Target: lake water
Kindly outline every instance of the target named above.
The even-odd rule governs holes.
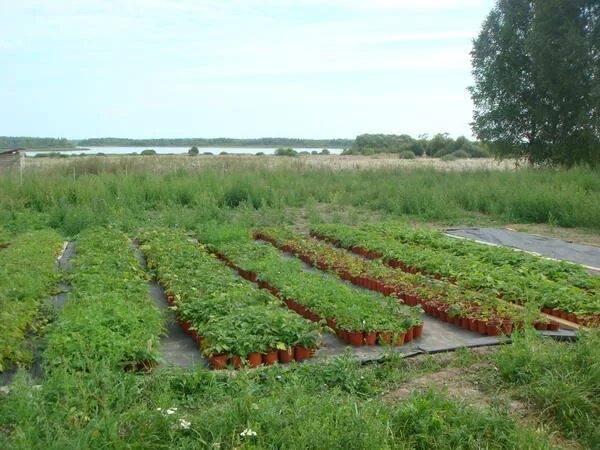
[[[140,154],[143,150],[150,149],[155,150],[157,154],[183,154],[187,153],[190,147],[108,147],[95,147],[77,148],[73,150],[58,152],[65,155],[81,155],[79,154],[94,155],[98,153],[116,155],[125,155],[133,153]],[[257,148],[243,147],[239,148],[223,147],[198,147],[200,154],[207,152],[217,155],[224,151],[230,154],[254,154],[261,152],[267,155],[271,155],[275,153],[276,148]],[[323,148],[295,148],[297,152],[304,151],[310,152],[314,151],[321,152]],[[34,156],[38,153],[48,153],[46,152],[27,151],[25,156]],[[331,154],[341,154],[342,149],[328,149]]]

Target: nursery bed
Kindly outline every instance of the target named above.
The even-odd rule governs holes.
[[[198,364],[208,367],[208,361],[201,356],[196,343],[190,335],[186,334],[181,326],[177,321],[174,312],[168,309],[169,305],[165,292],[161,285],[154,278],[149,281],[150,289],[150,295],[156,306],[164,312],[166,322],[165,326],[166,330],[165,334],[161,335],[158,349],[162,363],[169,366],[175,366],[184,368],[188,368]],[[139,243],[134,240],[135,255],[143,268],[147,271],[147,262],[145,257],[139,248]]]

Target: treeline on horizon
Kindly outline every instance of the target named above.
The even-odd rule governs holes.
[[[486,157],[491,155],[482,144],[470,141],[463,136],[453,139],[446,134],[439,133],[430,138],[422,136],[416,139],[406,134],[399,135],[389,134],[364,134],[357,136],[355,140],[347,139],[310,139],[276,138],[238,139],[227,138],[167,139],[94,138],[79,140],[68,140],[64,138],[0,137],[0,147],[5,149],[22,148],[28,149],[37,148],[73,148],[80,146],[100,147],[105,146],[128,147],[154,147],[171,146],[188,147],[267,147],[290,148],[344,148],[342,155],[349,155],[387,153],[395,153],[405,157],[427,156],[434,157],[454,156],[459,157]]]
[[[65,138],[31,137],[26,137],[22,136],[18,137],[0,136],[0,149],[14,149],[23,148],[27,149],[38,148],[75,148],[74,144]]]
[[[266,137],[264,138],[245,139],[227,138],[188,138],[140,139],[118,138],[92,138],[75,141],[79,146],[111,146],[126,147],[130,146],[135,147],[157,147],[172,146],[183,147],[187,146],[206,147],[285,147],[308,148],[343,148],[350,147],[355,141],[351,139],[309,139]]]
[[[446,133],[439,133],[430,138],[425,135],[421,136],[417,139],[405,134],[401,135],[377,134],[364,134],[357,136],[353,145],[343,151],[343,155],[361,154],[366,155],[380,153],[396,153],[405,158],[413,158],[419,156],[439,157],[448,159],[457,158],[468,158],[491,157],[490,153],[483,144],[471,141],[463,136],[453,139]]]

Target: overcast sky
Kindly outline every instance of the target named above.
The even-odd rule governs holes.
[[[313,138],[348,137],[367,132],[420,134],[442,132],[470,136],[472,106],[467,89],[471,82],[469,51],[483,21],[495,2],[491,0],[81,0],[0,0],[0,135],[23,135],[77,138],[110,136],[123,137],[253,137],[276,136]]]

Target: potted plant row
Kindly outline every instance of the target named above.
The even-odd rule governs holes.
[[[210,360],[212,368],[219,369],[228,366],[238,368],[243,366],[252,368],[262,364],[269,365],[276,362],[285,363],[295,360],[299,361],[313,356],[315,350],[320,344],[319,327],[280,307],[281,302],[266,291],[261,290],[237,276],[221,261],[206,251],[204,247],[194,242],[181,230],[160,230],[144,233],[141,237],[142,249],[148,260],[148,264],[167,293],[167,299],[184,331],[195,339],[204,356]],[[252,278],[251,274],[245,273],[246,278]]]
[[[600,312],[600,304],[598,295],[591,295],[595,292],[578,287],[563,279],[552,280],[539,273],[529,271],[529,266],[517,267],[509,265],[498,266],[469,255],[459,255],[447,252],[443,249],[431,248],[421,244],[412,244],[398,241],[376,232],[355,229],[341,225],[319,226],[312,234],[332,240],[334,235],[339,245],[349,250],[359,248],[366,249],[361,253],[369,258],[369,252],[379,252],[390,266],[412,273],[422,273],[476,290],[500,296],[504,300],[518,304],[530,303],[558,311],[555,315],[565,318],[569,314],[573,322],[592,324],[597,323]]]
[[[380,262],[359,259],[342,251],[303,237],[289,230],[276,228],[260,232],[278,247],[283,246],[307,263],[336,272],[342,278],[364,287],[378,291],[386,295],[393,295],[403,299],[404,303],[410,306],[422,304],[421,298],[437,300],[447,306],[451,305],[468,310],[473,305],[484,305],[487,311],[496,316],[491,322],[500,328],[500,323],[504,323],[505,331],[511,328],[507,323],[520,323],[523,313],[515,307],[509,307],[499,302],[496,296],[465,289],[452,283],[416,274],[408,274],[383,266]],[[460,316],[456,320],[448,322],[461,326]],[[425,312],[438,317],[433,310],[426,308]],[[506,310],[504,314],[509,314],[512,318],[502,317],[501,309]],[[554,322],[549,325],[551,329],[557,328],[558,324]],[[540,328],[544,321],[540,316]],[[469,327],[475,332],[475,325]],[[496,333],[491,326],[490,333]],[[470,317],[464,317],[466,323]],[[480,330],[485,329],[481,325]]]
[[[51,372],[55,367],[88,372],[103,367],[120,367],[127,371],[147,371],[156,365],[159,356],[157,349],[160,336],[164,331],[162,314],[150,299],[146,273],[142,268],[128,237],[121,232],[110,228],[92,228],[80,233],[77,238],[77,251],[73,259],[69,279],[71,290],[59,318],[52,326],[47,336],[48,344],[43,356]]]
[[[287,307],[310,320],[325,323],[347,342],[356,345],[374,345],[378,343],[377,332],[382,334],[396,332],[409,333],[409,340],[414,327],[418,337],[422,332],[422,320],[418,317],[422,311],[405,307],[392,300],[380,295],[356,291],[333,279],[306,272],[297,261],[283,261],[277,251],[270,247],[247,240],[218,246],[214,251],[222,258],[239,271],[242,276],[255,280],[259,286],[268,290],[279,297]]]

